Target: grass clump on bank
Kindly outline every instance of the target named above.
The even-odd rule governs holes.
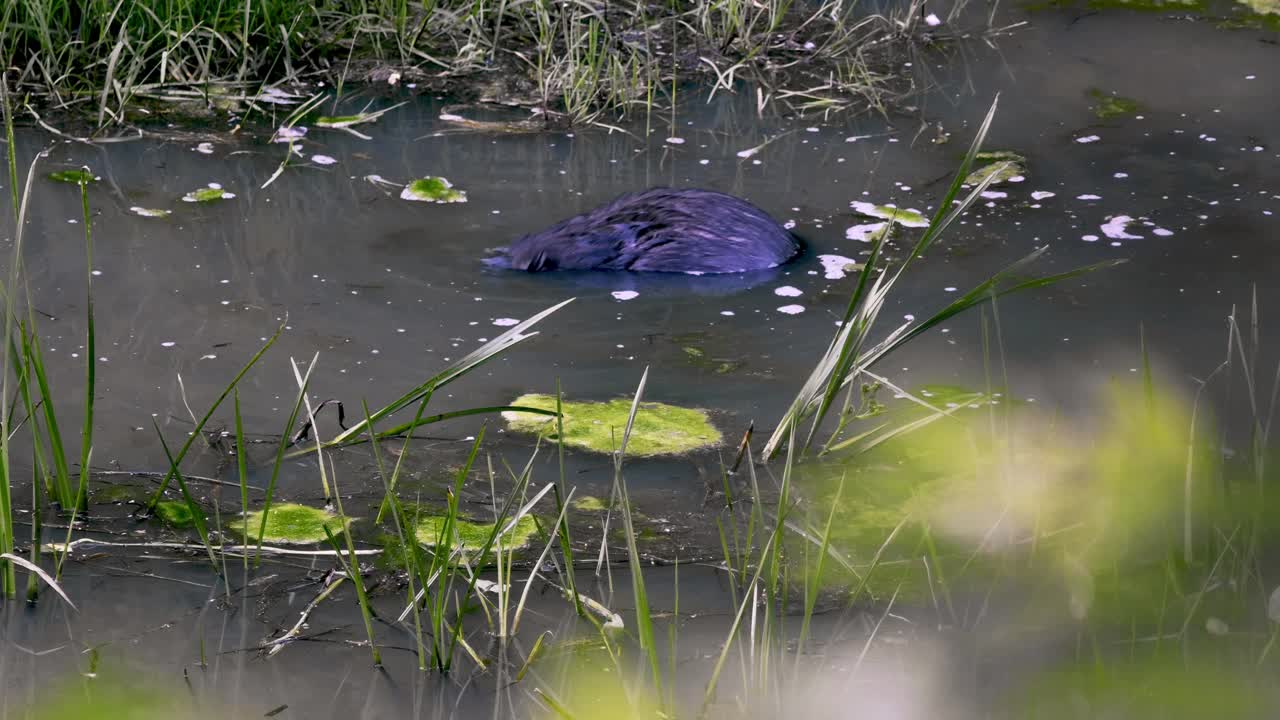
[[[195,0],[147,2],[12,0],[0,12],[0,60],[15,71],[17,86],[56,107],[88,110],[100,127],[126,121],[138,100],[203,103],[207,108],[265,107],[294,101],[288,91],[263,86],[322,79],[340,89],[348,82],[366,80],[427,90],[465,90],[467,96],[535,108],[550,122],[581,122],[639,107],[649,108],[664,95],[673,103],[677,81],[703,76],[728,92],[743,77],[765,80],[772,91],[762,101],[781,100],[798,107],[827,111],[854,106],[882,108],[896,94],[894,77],[875,68],[891,66],[893,41],[922,37],[935,43],[951,35],[947,29],[966,3],[958,2],[940,26],[926,26],[918,5],[905,1],[875,13],[845,2],[797,3],[792,0],[721,0],[714,2],[626,3],[440,1],[414,4],[393,0],[231,0],[213,5]],[[328,118],[340,125],[368,119],[354,116]]]

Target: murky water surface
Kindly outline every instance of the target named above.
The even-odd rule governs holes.
[[[177,438],[191,426],[177,376],[198,415],[281,321],[288,325],[277,347],[241,386],[246,428],[254,435],[278,434],[296,387],[286,359],[320,357],[311,384],[315,396],[380,406],[519,320],[570,296],[578,300],[542,323],[539,336],[437,396],[438,410],[503,404],[526,392],[554,392],[557,380],[573,399],[607,399],[631,393],[647,365],[650,399],[713,410],[713,420],[734,442],[751,422],[771,429],[830,338],[855,280],[830,276],[822,254],[858,259],[870,246],[846,232],[874,220],[855,213],[850,203],[893,204],[931,214],[994,94],[1002,96],[987,148],[1012,150],[1027,158],[1023,180],[999,185],[896,287],[882,327],[929,314],[1012,261],[1045,244],[1044,273],[1121,257],[1128,264],[998,304],[998,332],[1012,395],[1069,411],[1087,406],[1090,391],[1138,369],[1140,334],[1169,377],[1203,376],[1223,359],[1227,316],[1257,295],[1265,328],[1280,292],[1280,48],[1266,36],[1144,14],[1046,12],[1011,37],[913,57],[902,69],[940,88],[921,99],[926,127],[915,118],[758,117],[749,93],[684,104],[680,115],[627,124],[623,133],[594,128],[543,134],[469,133],[439,119],[444,100],[414,101],[364,128],[372,141],[313,127],[299,148],[311,160],[292,164],[264,190],[286,151],[264,132],[84,147],[27,129],[19,135],[22,158],[52,143],[45,170],[89,165],[102,180],[91,188],[99,366],[95,467],[129,470],[164,469],[151,421]],[[220,608],[200,557],[159,563],[114,552],[73,562],[67,589],[88,608],[65,623],[53,602],[29,612],[6,604],[4,670],[7,706],[38,691],[39,674],[85,661],[75,654],[93,645],[117,672],[186,669],[197,685],[265,712],[287,703],[290,715],[469,716],[492,711],[492,693],[465,693],[468,679],[413,676],[407,636],[386,674],[369,670],[365,650],[344,644],[362,633],[351,604],[323,608],[310,625],[340,629],[264,662],[236,652],[294,618],[315,590],[293,588],[311,561],[288,562],[256,618]],[[741,195],[794,227],[808,245],[804,258],[775,271],[739,278],[511,273],[484,267],[486,249],[632,190],[658,184],[707,187]],[[25,253],[55,387],[78,387],[83,369],[83,230],[76,187],[40,182],[34,190]],[[683,533],[671,553],[715,559],[719,540],[699,510],[715,453],[690,458],[636,461],[627,472],[641,509]],[[922,337],[877,369],[905,387],[937,382],[981,388],[987,375],[976,313]],[[712,570],[680,570],[680,609],[708,613],[682,628],[681,656],[699,678],[722,636],[727,591]],[[398,183],[441,175],[467,194],[467,203],[417,204],[365,179],[374,174]],[[612,470],[601,458],[571,452],[568,471],[582,493],[607,493]],[[430,445],[453,468],[479,424],[466,420],[433,427]],[[353,493],[379,494],[370,456],[355,450],[339,481]],[[494,429],[487,449],[517,467],[529,456],[530,440]],[[312,469],[287,468],[281,491],[300,502],[319,497]],[[564,603],[550,597],[534,624],[572,634],[559,617]],[[1138,102],[1130,113],[1101,119],[1094,109],[1112,94]],[[181,196],[214,182],[235,198],[187,204]],[[620,607],[630,596],[623,569],[614,573]],[[167,217],[140,217],[133,207],[173,210]],[[550,460],[536,469],[550,481],[557,468]],[[205,453],[205,471],[218,473],[216,455]],[[903,705],[897,717],[932,716]]]

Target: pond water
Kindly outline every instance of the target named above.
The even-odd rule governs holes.
[[[1120,257],[1127,264],[999,302],[999,342],[1010,394],[1071,413],[1089,407],[1091,392],[1140,368],[1140,336],[1160,371],[1186,390],[1223,360],[1228,314],[1259,300],[1264,358],[1280,345],[1266,329],[1280,289],[1280,50],[1272,33],[1231,31],[1150,13],[1007,12],[1031,23],[1010,35],[912,56],[901,71],[936,87],[919,98],[923,117],[793,117],[770,108],[758,116],[751,91],[682,103],[678,116],[641,117],[617,132],[598,128],[521,135],[466,131],[440,119],[446,99],[420,97],[362,128],[373,140],[312,127],[299,151],[337,161],[294,163],[264,189],[286,152],[264,125],[234,136],[215,126],[197,135],[86,147],[26,127],[18,133],[21,162],[52,144],[43,171],[88,165],[102,180],[92,186],[98,389],[94,468],[163,471],[167,466],[151,426],[154,418],[172,439],[191,429],[187,402],[198,416],[280,322],[288,322],[280,341],[240,385],[246,428],[254,437],[277,434],[296,390],[287,359],[320,358],[311,382],[314,398],[341,398],[350,417],[363,399],[380,407],[520,319],[572,296],[577,300],[539,325],[540,333],[433,400],[435,411],[504,404],[527,392],[554,392],[558,380],[570,399],[603,400],[631,394],[648,366],[647,399],[707,409],[732,445],[748,427],[771,430],[835,331],[855,278],[828,278],[819,254],[859,259],[869,246],[845,231],[866,222],[852,201],[933,210],[995,94],[1001,102],[987,145],[1026,156],[1025,179],[998,186],[898,285],[884,314],[883,334],[904,318],[926,316],[1012,261],[1047,243],[1037,268],[1047,273]],[[366,649],[344,643],[363,636],[354,602],[323,605],[309,627],[337,630],[265,661],[237,651],[293,620],[315,591],[302,574],[325,563],[303,559],[272,568],[253,613],[221,603],[203,559],[104,551],[69,564],[66,589],[85,611],[67,618],[53,601],[28,610],[6,603],[0,627],[5,716],[60,670],[86,667],[84,648],[95,648],[103,672],[151,676],[180,689],[179,667],[201,699],[263,713],[287,704],[287,716],[502,716],[532,699],[493,678],[415,674],[411,648],[393,652],[386,671],[371,670]],[[483,266],[486,250],[627,192],[652,185],[703,186],[743,196],[794,227],[808,247],[798,262],[746,278],[511,273]],[[83,239],[77,188],[41,181],[33,192],[26,238],[26,267],[55,387],[79,388],[83,371]],[[715,560],[720,541],[701,504],[719,461],[711,454],[630,462],[627,476],[640,510],[674,529],[673,555]],[[970,314],[914,341],[877,369],[906,388],[935,383],[983,388],[987,371],[978,314]],[[936,717],[927,698],[905,702],[933,671],[928,648],[972,639],[934,638],[905,620],[878,640],[862,678],[844,691],[896,683],[885,717]],[[689,614],[677,652],[694,699],[722,640],[728,592],[715,570],[696,566],[679,569],[680,611]],[[422,477],[446,478],[469,448],[480,421],[471,418],[432,427]],[[375,174],[399,184],[426,175],[446,176],[469,201],[443,205],[408,202],[365,178]],[[866,618],[823,619],[833,670],[861,663]],[[566,469],[581,494],[606,495],[613,476],[608,459],[570,451]],[[355,450],[341,461],[343,491],[380,498],[368,451]],[[986,672],[945,673],[947,690],[978,708],[999,686]],[[543,629],[580,635],[561,600],[548,596],[539,602],[526,645]],[[293,464],[281,478],[281,494],[302,503],[319,498],[313,465]],[[532,450],[529,437],[503,434],[496,422],[485,450],[519,468]],[[208,204],[183,203],[183,194],[216,182],[236,197]],[[1136,100],[1132,113],[1100,119],[1098,93]],[[215,452],[205,452],[192,472],[235,478]],[[670,608],[668,569],[654,570],[655,607]],[[630,604],[627,570],[614,569],[613,607]],[[999,668],[1032,661],[1009,651],[983,661]],[[550,452],[534,469],[545,483],[558,472]],[[171,209],[167,218],[140,217],[131,207]],[[75,419],[80,398],[68,392],[64,416]],[[363,106],[368,97],[347,97],[340,112]],[[267,451],[252,478],[265,485]]]

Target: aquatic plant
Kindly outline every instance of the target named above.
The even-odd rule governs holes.
[[[512,431],[533,433],[552,439],[562,439],[566,445],[604,453],[612,453],[618,441],[618,432],[631,421],[630,455],[639,457],[680,454],[715,446],[721,442],[721,433],[710,423],[706,411],[679,407],[657,402],[646,402],[636,410],[633,419],[630,401],[616,399],[605,402],[565,401],[558,405],[556,396],[541,394],[527,394],[514,399],[511,405],[553,411],[559,408],[560,415],[530,415],[520,411],[504,411],[503,415]]]
[[[277,503],[265,512],[260,510],[248,513],[242,519],[230,522],[227,527],[241,533],[249,540],[285,544],[312,544],[324,542],[328,533],[335,535],[342,533],[352,522],[351,518],[340,518],[328,510],[291,503]]]

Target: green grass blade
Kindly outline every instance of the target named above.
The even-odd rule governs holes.
[[[192,430],[177,455],[161,484],[147,505],[146,512],[151,513],[161,498],[178,469],[178,467],[193,444],[196,438],[200,436],[205,425],[228,395],[235,389],[239,382],[249,370],[253,368],[270,347],[274,344],[284,330],[285,324],[281,323],[273,334],[240,370],[222,391],[219,396]]]

